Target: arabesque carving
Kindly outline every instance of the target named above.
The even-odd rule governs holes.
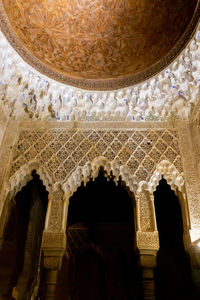
[[[97,89],[115,89],[140,82],[161,70],[165,66],[181,51],[194,31],[199,16],[198,1],[179,0],[177,3],[172,0],[161,0],[157,3],[141,0],[139,2],[126,0],[121,1],[115,0],[92,0],[88,1],[82,0],[77,1],[71,0],[65,1],[61,0],[53,1],[40,0],[40,2],[29,0],[24,1],[20,0],[1,0],[0,5],[0,26],[11,44],[23,57],[27,61],[37,69],[59,81],[84,88]],[[6,11],[7,17],[3,16]],[[3,4],[5,10],[1,9]]]
[[[61,183],[65,183],[78,166],[82,167],[91,162],[96,158],[102,156],[108,159],[109,162],[114,161],[124,169],[124,175],[127,169],[131,176],[134,175],[137,182],[144,181],[148,182],[152,175],[158,163],[165,160],[176,166],[177,170],[181,173],[182,171],[181,158],[179,150],[177,131],[174,129],[168,129],[158,130],[154,129],[146,130],[132,130],[128,129],[120,130],[71,130],[59,129],[39,130],[22,130],[18,140],[14,147],[13,154],[13,160],[10,172],[10,178],[11,182],[15,173],[25,165],[30,166],[32,162],[36,161],[46,169],[51,178],[53,185],[57,182]]]
[[[141,250],[147,249],[154,250],[158,250],[159,248],[159,242],[158,233],[157,231],[153,232],[147,232],[137,231],[137,247]]]
[[[135,195],[139,199],[140,205],[137,216],[142,221],[138,228],[139,232],[152,233],[156,232],[155,218],[152,204],[152,200],[148,200],[152,195],[163,176],[171,187],[177,194],[177,190],[181,192],[183,196],[184,211],[189,211],[186,215],[186,229],[190,231],[192,240],[198,238],[199,224],[194,217],[198,212],[198,199],[191,200],[190,187],[189,188],[189,203],[187,204],[185,185],[185,175],[189,174],[187,170],[183,173],[181,155],[179,148],[178,134],[176,129],[158,129],[154,128],[146,129],[124,129],[120,130],[116,129],[79,129],[75,130],[71,129],[55,128],[57,129],[29,129],[21,130],[17,142],[13,148],[12,153],[12,161],[9,180],[4,183],[4,205],[31,179],[31,173],[34,169],[39,174],[41,179],[49,192],[49,202],[48,215],[46,223],[46,229],[50,232],[60,232],[66,226],[68,201],[69,197],[74,193],[81,184],[82,180],[85,184],[91,178],[95,179],[98,175],[100,167],[103,167],[106,172],[106,176],[114,178],[117,184],[118,180],[122,180],[125,184]],[[193,202],[196,203],[197,210],[189,209]],[[193,172],[191,168],[189,172]]]
[[[63,200],[64,193],[60,185],[57,185],[50,195],[49,196],[49,206],[48,211],[49,213],[46,219],[46,225],[45,227],[48,231],[53,232],[58,232],[62,229],[63,217],[63,210],[64,212],[63,203],[64,198]]]
[[[171,129],[129,130],[131,129],[117,130],[81,130],[61,129],[59,128],[46,130],[38,129],[21,131],[17,142],[13,148],[13,161],[11,167],[9,180],[6,184],[6,190],[10,200],[30,178],[31,172],[35,169],[40,176],[50,194],[49,199],[48,218],[47,216],[46,227],[50,231],[58,232],[64,225],[66,220],[67,206],[63,202],[62,189],[65,193],[64,198],[67,199],[74,193],[81,184],[82,181],[86,182],[91,178],[97,177],[100,167],[103,167],[109,176],[112,175],[116,183],[121,178],[133,193],[141,187],[144,181],[150,191],[153,184],[147,185],[154,172],[157,172],[156,166],[164,160],[166,166],[166,159],[169,165],[175,165],[181,174],[182,170],[181,159],[179,152],[177,130]],[[161,177],[162,171],[159,176]]]
[[[156,230],[156,225],[155,227],[156,222],[155,221],[154,208],[154,204],[152,203],[149,191],[142,191],[142,192],[135,194],[136,202],[136,206],[138,206],[137,211],[138,216],[137,217],[139,224],[138,223],[138,228],[140,231],[147,232],[152,232]]]

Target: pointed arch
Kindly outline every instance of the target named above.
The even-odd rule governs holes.
[[[154,200],[154,196],[153,194],[156,190],[157,186],[159,185],[159,181],[163,178],[165,179],[167,183],[174,192],[177,197],[178,197],[181,208],[183,221],[184,230],[184,234],[183,238],[184,240],[184,244],[186,248],[190,245],[189,231],[191,227],[190,217],[187,198],[185,187],[185,181],[184,183],[183,173],[180,173],[177,169],[173,163],[171,163],[167,160],[162,160],[157,166],[149,182],[148,186],[148,190],[150,191],[152,199]]]
[[[32,171],[36,171],[46,188],[49,193],[53,184],[53,181],[50,175],[47,170],[43,167],[40,162],[35,160],[28,164],[23,165],[19,170],[17,170],[13,176],[11,176],[6,186],[6,188],[7,190],[15,192],[16,189],[18,189],[18,191],[26,184],[31,177]]]
[[[130,191],[133,192],[137,190],[138,184],[136,177],[136,176],[131,174],[127,166],[125,165],[120,165],[119,161],[117,160],[109,161],[106,157],[102,156],[100,156],[96,158],[91,162],[89,161],[85,163],[84,167],[78,166],[76,169],[71,175],[68,179],[63,185],[63,189],[66,195],[66,197],[70,197],[77,189],[81,184],[83,181],[85,186],[92,177],[93,181],[98,175],[100,168],[102,168],[107,172],[107,176],[108,178],[112,176],[115,178],[113,179],[117,185],[118,180],[119,182],[120,176],[123,182],[124,181],[127,187],[129,187]]]
[[[11,201],[16,195],[28,182],[32,180],[32,172],[35,170],[37,174],[40,178],[47,191],[47,192],[51,192],[53,182],[48,172],[38,161],[34,161],[29,164],[24,165],[12,176],[10,178],[7,183],[6,182],[3,190],[2,199],[0,210],[0,238],[3,236],[4,228],[9,211],[9,208],[11,204]]]
[[[63,218],[63,228],[65,228],[67,223],[68,210],[69,200],[72,195],[77,191],[78,187],[80,187],[82,182],[83,182],[85,186],[90,179],[95,180],[99,173],[100,168],[103,168],[106,172],[106,178],[112,178],[116,185],[120,178],[125,184],[128,188],[130,192],[136,192],[138,187],[138,183],[136,177],[130,173],[128,167],[124,165],[120,165],[120,162],[117,160],[109,161],[105,156],[100,156],[96,158],[92,162],[88,161],[83,167],[79,166],[76,169],[62,186],[62,188],[65,194],[64,197],[65,200]]]
[[[190,221],[189,212],[186,194],[184,181],[183,174],[178,171],[173,163],[171,163],[167,160],[162,160],[156,167],[156,168],[148,183],[142,180],[138,185],[137,193],[136,198],[140,199],[142,194],[148,205],[152,206],[152,211],[151,209],[152,214],[151,218],[154,219],[155,227],[156,230],[156,219],[154,203],[154,193],[162,177],[166,180],[171,189],[175,192],[176,196],[178,196],[181,207],[183,220],[184,230],[184,244],[188,246],[189,240],[188,235],[189,237]],[[147,196],[149,192],[149,198]],[[148,212],[147,208],[145,211]],[[144,196],[146,194],[146,198]]]
[[[177,188],[181,193],[185,194],[185,187],[184,183],[183,174],[178,171],[174,164],[170,162],[167,160],[162,160],[157,166],[154,172],[149,181],[148,186],[148,190],[152,193],[157,189],[155,188],[159,185],[159,181],[162,179],[162,175],[163,177],[167,182],[170,185],[171,189],[175,191],[176,194]]]

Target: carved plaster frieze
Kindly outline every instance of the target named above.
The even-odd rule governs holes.
[[[58,183],[65,184],[76,187],[83,179],[91,176],[90,171],[93,177],[97,176],[99,170],[92,167],[91,162],[95,166],[96,159],[103,156],[101,164],[104,160],[105,167],[108,172],[112,171],[114,176],[117,178],[122,175],[122,179],[131,187],[131,190],[135,190],[136,186],[135,184],[143,181],[148,182],[156,169],[156,166],[162,161],[169,161],[168,165],[173,164],[177,174],[182,172],[182,166],[178,143],[177,129],[165,129],[159,130],[155,129],[143,130],[133,130],[128,129],[120,130],[71,130],[59,129],[39,130],[22,130],[20,134],[17,142],[13,148],[13,158],[10,171],[10,185],[14,184],[11,182],[20,181],[15,177],[22,178],[23,168],[34,169],[34,164],[36,164],[35,169],[41,168],[45,169],[52,185]]]
[[[19,55],[15,52],[1,33],[0,38],[0,99],[3,110],[8,117],[18,120],[31,119],[64,121],[77,120],[91,121],[106,120],[114,121],[118,120],[127,121],[158,121],[176,119],[187,120],[199,98],[200,86],[200,27],[197,27],[194,36],[182,53],[166,69],[142,83],[123,89],[102,92],[98,91],[89,91],[80,89],[62,84],[44,76],[25,63]]]
[[[56,233],[66,227],[68,201],[71,195],[75,192],[82,182],[87,183],[91,178],[95,179],[98,175],[99,169],[103,167],[108,177],[114,178],[116,185],[119,180],[123,181],[130,191],[137,193],[141,191],[151,191],[153,186],[158,183],[167,168],[177,171],[175,175],[169,173],[170,184],[175,185],[178,176],[182,176],[182,165],[178,142],[177,130],[172,128],[170,129],[122,129],[124,130],[113,129],[109,130],[105,129],[80,129],[76,130],[70,129],[57,128],[48,130],[42,129],[22,129],[19,134],[16,144],[12,147],[12,153],[10,169],[8,171],[9,177],[5,179],[4,184],[5,188],[2,207],[8,200],[12,199],[15,195],[31,178],[32,171],[36,170],[49,193],[49,200],[48,214],[46,222],[45,229]],[[152,178],[157,178],[153,182],[152,186]]]

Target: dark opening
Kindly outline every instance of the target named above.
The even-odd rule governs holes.
[[[21,275],[26,267],[26,283],[24,283],[24,293],[27,294],[31,292],[32,284],[35,278],[38,266],[42,234],[44,226],[45,219],[48,200],[48,194],[37,174],[33,173],[33,179],[19,192],[16,195],[11,208],[7,224],[5,228],[4,237],[4,242],[1,250],[0,261],[0,267],[5,285],[9,283],[10,289],[7,293],[12,293],[12,288],[16,286]],[[28,261],[25,261],[25,257],[27,257]],[[26,256],[24,255],[26,250]]]
[[[162,179],[154,194],[156,217],[160,243],[160,249],[157,256],[157,267],[155,276],[156,280],[156,300],[173,300],[177,299],[188,300],[194,299],[189,256],[184,250],[183,237],[183,224],[181,208],[178,198],[167,183],[165,179]]]
[[[140,284],[141,280],[141,276],[138,266],[138,256],[136,252],[134,242],[135,230],[132,197],[120,181],[118,187],[112,179],[108,182],[105,177],[105,173],[102,169],[95,181],[90,180],[87,184],[86,187],[82,184],[70,199],[68,213],[67,236],[67,241],[69,248],[71,242],[74,253],[74,278],[69,281],[72,287],[70,299],[77,300],[99,299],[100,300],[122,300],[142,299]],[[73,277],[68,273],[69,278]],[[76,246],[73,242],[75,238]]]

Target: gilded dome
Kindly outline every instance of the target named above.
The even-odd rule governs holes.
[[[155,1],[143,0],[25,0],[2,0],[1,15],[1,28],[11,43],[26,61],[41,72],[59,81],[80,87],[95,89],[108,89],[124,87],[141,81],[155,74],[168,64],[182,49],[190,37],[198,20],[199,8],[199,0],[159,0]]]

